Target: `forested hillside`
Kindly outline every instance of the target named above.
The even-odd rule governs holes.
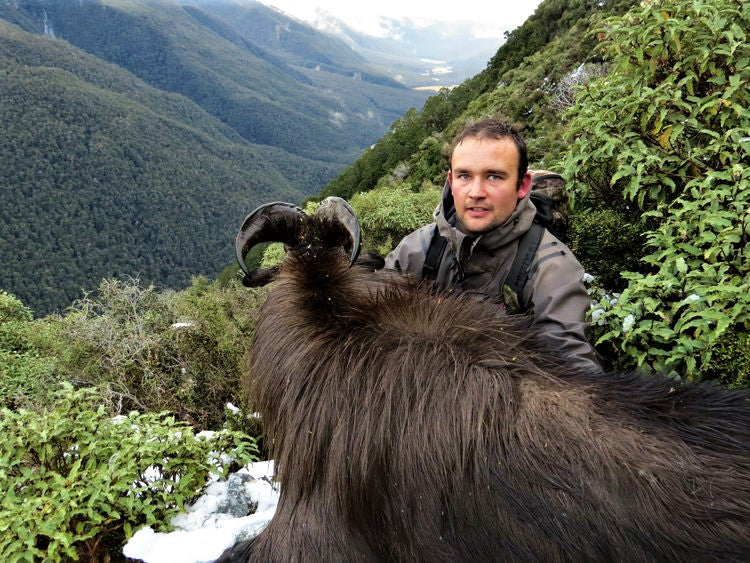
[[[294,185],[267,157],[267,150],[252,146],[225,125],[182,96],[158,91],[127,73],[54,39],[27,34],[0,20],[0,118],[4,126],[0,141],[0,175],[2,182],[0,286],[8,288],[42,312],[68,304],[103,276],[140,275],[168,286],[180,287],[197,273],[210,274],[231,258],[228,242],[244,211],[269,198],[300,199],[311,183]],[[333,169],[287,154],[288,161],[313,172],[308,181],[333,173]]]
[[[168,287],[183,287],[194,274],[214,275],[231,260],[231,239],[237,223],[255,205],[273,199],[299,201],[318,191],[410,105],[420,105],[424,97],[370,71],[368,65],[342,43],[256,3],[239,4],[216,2],[210,11],[169,2],[30,1],[0,2],[0,114],[3,126],[0,138],[0,261],[0,287],[13,292],[40,314],[62,309],[105,277],[131,275]],[[281,27],[276,45],[266,36]],[[326,62],[328,71],[315,69],[314,61]]]
[[[274,146],[295,154],[326,162],[348,163],[409,107],[421,105],[426,95],[411,91],[385,77],[376,77],[363,60],[342,42],[321,34],[258,3],[233,4],[221,1],[200,6],[182,6],[170,0],[130,0],[125,2],[34,0],[23,0],[0,8],[0,15],[30,31],[45,33],[65,40],[89,53],[126,69],[156,88],[185,95],[253,143]],[[370,78],[364,85],[351,85],[354,90],[366,88],[371,99],[349,98],[346,92],[319,88],[299,70],[307,67],[318,68],[318,72]]]

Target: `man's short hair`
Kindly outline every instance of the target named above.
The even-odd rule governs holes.
[[[517,148],[519,153],[518,178],[519,187],[528,168],[528,156],[526,143],[519,131],[507,122],[497,117],[490,117],[466,125],[455,137],[450,149],[449,158],[449,163],[452,168],[452,158],[455,148],[464,140],[468,138],[498,140],[507,138],[513,141]]]

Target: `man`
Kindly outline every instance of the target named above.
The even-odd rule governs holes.
[[[456,136],[450,155],[450,166],[441,204],[435,211],[435,222],[407,235],[386,259],[385,267],[423,277],[426,259],[436,226],[439,234],[447,241],[435,273],[435,282],[439,290],[469,292],[500,300],[507,311],[512,312],[516,304],[507,291],[506,281],[522,238],[532,226],[537,209],[529,198],[531,184],[526,145],[519,132],[501,119],[489,118],[469,125]],[[545,229],[533,260],[530,277],[518,296],[519,303],[528,303],[533,321],[548,346],[573,359],[583,367],[599,369],[597,354],[587,339],[588,325],[584,319],[591,302],[582,281],[584,270],[569,249]]]

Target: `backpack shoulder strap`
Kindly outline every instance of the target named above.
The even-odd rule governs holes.
[[[425,257],[422,273],[422,278],[432,280],[436,279],[444,251],[448,241],[439,233],[437,225],[435,225],[429,247]]]
[[[528,281],[533,263],[543,235],[546,228],[540,222],[534,221],[531,227],[520,239],[517,251],[509,273],[504,284],[508,286],[517,297],[520,312],[525,312],[532,305],[523,301],[522,293],[524,287]]]

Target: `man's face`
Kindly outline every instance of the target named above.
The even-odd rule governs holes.
[[[527,172],[519,188],[518,177],[519,151],[513,141],[507,138],[497,139],[481,139],[468,137],[456,146],[452,155],[448,177],[457,214],[464,229],[471,233],[478,234],[486,232],[502,224],[514,211],[518,200],[527,194],[531,185],[531,174]]]

